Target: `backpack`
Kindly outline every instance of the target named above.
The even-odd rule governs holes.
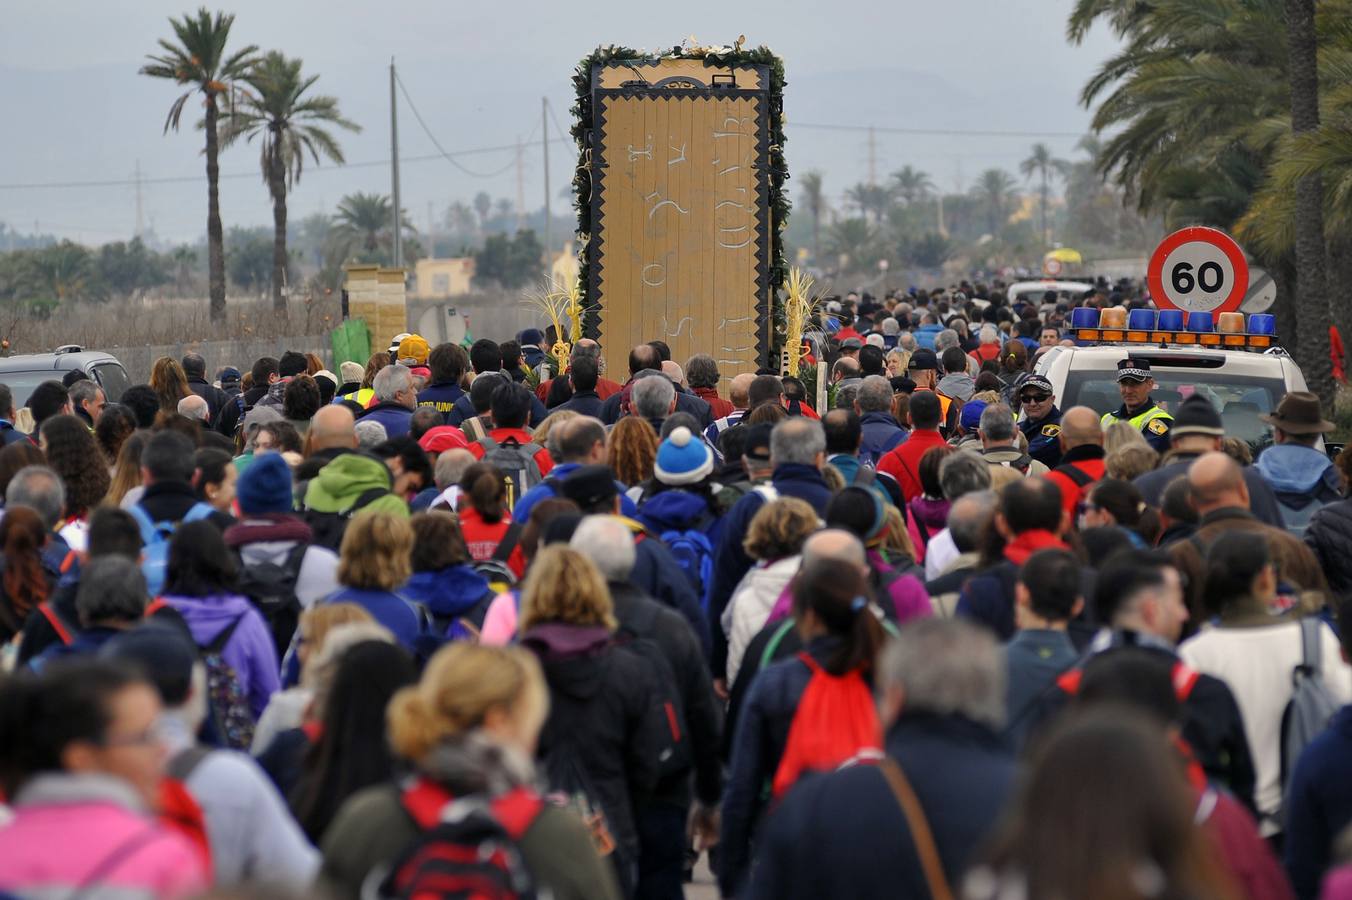
[[[153,521],[139,503],[131,506],[129,511],[138,524],[143,544],[142,570],[150,597],[158,596],[162,592],[167,572],[167,562],[170,540],[179,524],[206,519],[216,511],[211,506],[202,502],[196,502],[179,522]]]
[[[501,592],[490,586],[483,596],[461,616],[455,617],[435,614],[422,603],[415,604],[425,634],[434,639],[438,647],[446,641],[467,640],[477,642],[489,609],[492,603]]]
[[[1321,671],[1322,659],[1321,637],[1322,619],[1310,617],[1299,621],[1302,647],[1302,661],[1292,671],[1292,694],[1283,712],[1281,723],[1281,756],[1280,761],[1281,783],[1284,796],[1289,786],[1290,776],[1301,753],[1310,742],[1325,729],[1339,706],[1323,680]]]
[[[665,544],[693,586],[703,609],[707,612],[709,591],[713,581],[714,549],[704,529],[711,518],[707,515],[690,529],[671,529],[658,534],[660,541]]]
[[[488,801],[478,797],[456,799],[431,782],[421,781],[402,792],[401,803],[421,832],[414,842],[399,855],[379,889],[377,896],[391,898],[458,898],[469,900],[506,900],[537,897],[535,882],[523,859],[519,842],[544,808],[543,800],[526,788],[518,788]]]
[[[1321,509],[1340,498],[1324,499],[1319,492],[1312,494],[1293,494],[1282,492],[1274,492],[1285,530],[1298,538],[1303,537],[1314,515]]]
[[[693,764],[693,757],[684,717],[683,703],[676,687],[678,681],[669,661],[656,641],[646,635],[654,634],[658,608],[655,601],[649,604],[642,604],[637,616],[626,623],[621,623],[616,635],[616,645],[630,649],[648,663],[654,671],[653,693],[659,718],[666,725],[664,746],[659,755],[659,780],[689,772]]]
[[[336,512],[321,512],[306,508],[303,519],[312,528],[312,543],[338,553],[348,524],[354,515],[369,504],[391,493],[387,488],[377,487],[363,492],[348,509]]]
[[[249,701],[236,670],[224,659],[223,652],[246,614],[241,614],[205,645],[199,645],[207,677],[207,690],[209,705],[216,719],[218,733],[230,748],[247,752],[252,742],[255,724]]]
[[[1056,467],[1052,472],[1059,473],[1063,475],[1072,482],[1078,490],[1077,503],[1084,499],[1089,489],[1100,480],[1072,463],[1068,463]]]
[[[553,746],[544,757],[540,769],[549,788],[548,801],[567,808],[587,826],[590,832],[593,846],[598,856],[607,857],[616,851],[617,843],[592,778],[582,763],[574,746],[566,742]]]
[[[865,749],[881,750],[882,732],[872,694],[857,668],[839,676],[828,673],[805,651],[797,656],[811,671],[811,677],[801,697],[791,723],[785,748],[773,780],[773,795],[780,799],[806,771],[835,768]]]
[[[484,453],[482,460],[498,469],[506,479],[506,503],[508,508],[514,507],[516,503],[528,490],[541,482],[544,478],[534,457],[542,448],[533,442],[522,444],[514,438],[509,438],[501,443],[486,435],[477,442],[483,447]]]
[[[508,565],[508,561],[518,544],[524,527],[522,523],[514,521],[509,526],[489,559],[471,563],[473,568],[488,580],[491,588],[497,593],[505,592],[516,584],[518,579],[515,573]],[[478,624],[482,626],[482,617]]]
[[[474,442],[480,441],[487,437],[488,430],[480,416],[476,415],[462,421],[460,427],[469,441]]]
[[[241,549],[236,549],[235,554],[239,567],[238,592],[247,597],[259,611],[268,625],[280,660],[284,657],[298,627],[302,607],[296,589],[308,545],[299,541],[293,548],[279,558],[269,558],[253,563],[246,563]]]

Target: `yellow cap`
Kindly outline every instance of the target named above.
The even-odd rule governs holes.
[[[400,342],[397,352],[397,358],[400,363],[408,364],[411,359],[413,365],[422,366],[426,364],[429,353],[429,344],[421,335],[411,334]]]

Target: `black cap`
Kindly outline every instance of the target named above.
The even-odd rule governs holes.
[[[747,425],[747,434],[743,454],[744,458],[759,462],[768,462],[770,458],[770,440],[773,426],[769,424],[761,424]]]
[[[1120,382],[1125,380],[1144,381],[1153,377],[1150,364],[1148,359],[1129,358],[1118,361],[1116,381]]]
[[[1171,436],[1176,437],[1188,434],[1199,434],[1217,437],[1223,437],[1225,432],[1221,415],[1207,398],[1199,394],[1193,394],[1180,404],[1172,416],[1174,420],[1170,429]]]
[[[186,702],[190,693],[193,667],[198,657],[197,651],[185,635],[166,624],[149,622],[118,634],[100,649],[100,657],[130,661],[141,668],[156,688],[166,706],[177,707]]]
[[[933,350],[921,347],[914,351],[911,356],[908,365],[909,370],[937,370],[939,366],[937,355]]]
[[[599,504],[616,497],[619,491],[615,484],[614,475],[609,467],[602,465],[584,465],[572,472],[562,480],[561,487],[563,496],[574,501],[584,512],[594,508]]]

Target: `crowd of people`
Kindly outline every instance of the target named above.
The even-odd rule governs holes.
[[[1204,391],[1160,405],[1149,362],[1122,351],[1116,411],[1063,406],[1036,361],[1061,341],[1071,299],[1005,296],[1000,283],[823,301],[806,352],[828,375],[822,407],[802,380],[769,370],[726,377],[708,353],[677,361],[661,339],[631,348],[626,372],[607,375],[599,343],[584,338],[556,357],[553,331],[433,347],[415,333],[333,374],[316,355],[293,351],[208,375],[202,357],[165,358],[113,403],[81,372],[37,386],[21,412],[0,384],[0,642],[0,893],[16,896],[175,897],[269,889],[295,896],[679,898],[704,853],[724,898],[1352,898],[1352,630],[1339,625],[1352,605],[1352,454],[1328,459],[1320,439],[1332,429],[1313,394],[1287,393],[1266,418],[1273,442],[1259,452],[1230,435]],[[1101,285],[1078,303],[1140,304],[1131,284]]]

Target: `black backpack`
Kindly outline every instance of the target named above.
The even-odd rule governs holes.
[[[659,777],[663,779],[687,773],[693,765],[693,756],[685,722],[683,704],[677,688],[677,679],[670,663],[658,643],[647,635],[655,633],[658,608],[655,600],[650,604],[642,604],[639,612],[626,623],[620,623],[614,643],[631,651],[647,663],[653,675],[653,692],[656,714],[665,726],[663,747],[659,756]]]
[[[311,527],[313,535],[312,543],[338,553],[348,524],[354,515],[369,504],[391,493],[387,488],[371,488],[360,495],[349,509],[336,512],[321,512],[306,508],[303,519]]]
[[[236,549],[235,553],[239,568],[238,591],[250,599],[268,624],[280,660],[284,657],[298,627],[302,606],[296,592],[296,588],[308,545],[299,541],[294,547],[282,556],[253,563],[246,563],[241,549]]]

